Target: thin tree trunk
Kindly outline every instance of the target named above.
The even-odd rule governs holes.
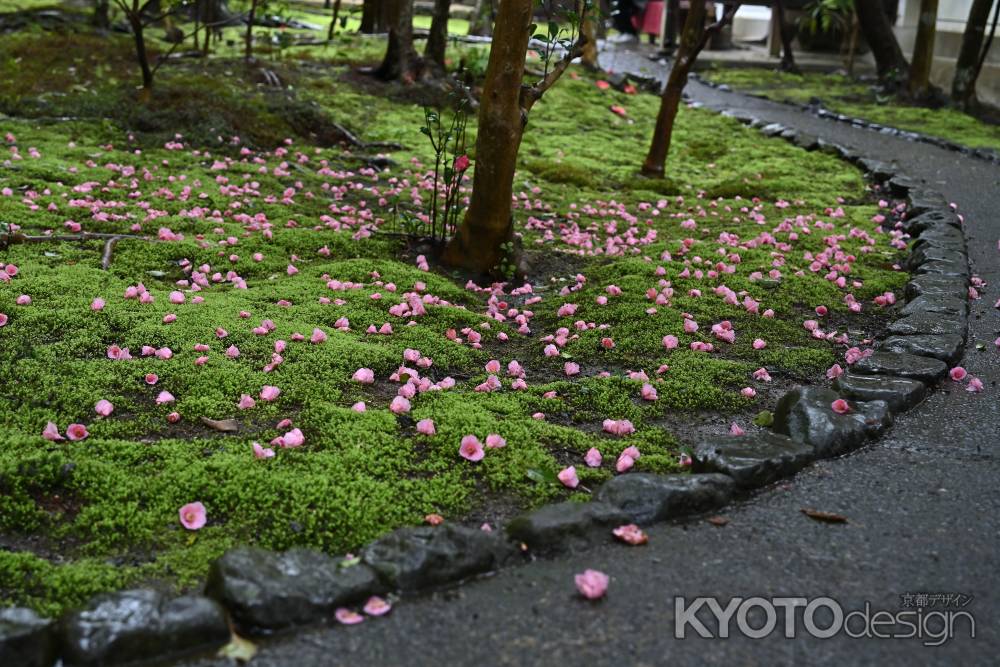
[[[937,13],[938,9],[938,0],[921,0],[918,27],[908,82],[908,93],[915,98],[926,97],[930,89],[930,76],[933,63]]]
[[[364,0],[362,10],[360,32],[364,34],[373,34],[386,32],[389,25],[389,15],[390,5],[394,0]]]
[[[987,38],[976,67],[975,74],[975,78],[977,79],[985,63],[985,61],[990,51],[1000,18],[1000,3],[998,3],[995,9],[989,34]]]
[[[252,60],[253,54],[253,27],[258,0],[251,0],[247,21],[245,37],[245,60],[248,62]]]
[[[400,80],[412,82],[417,77],[420,67],[420,59],[414,48],[412,20],[413,16],[413,0],[386,0],[389,7],[389,16],[390,20],[387,49],[383,62],[375,72],[376,76],[384,80]]]
[[[994,0],[973,0],[968,17],[956,65],[951,94],[952,100],[961,107],[966,108],[975,104],[976,70],[985,37],[985,33],[990,13]]]
[[[494,0],[477,0],[470,19],[468,34],[472,36],[492,36],[493,9],[493,4]]]
[[[342,2],[339,0],[334,1],[332,19],[328,30],[327,41],[332,41],[335,33],[336,25],[339,19],[339,14]]]
[[[907,79],[909,66],[896,38],[882,3],[870,0],[855,0],[855,9],[862,33],[875,58],[878,76],[885,83],[898,83]]]
[[[852,11],[851,18],[850,35],[847,49],[846,66],[847,75],[853,77],[854,73],[855,62],[860,28],[857,15],[856,13]]]
[[[786,72],[798,73],[798,69],[795,62],[792,47],[793,36],[791,27],[787,24],[784,4],[784,0],[774,0],[774,6],[776,10],[778,26],[782,47],[782,57],[780,69]]]
[[[450,13],[451,0],[435,0],[432,22],[424,53],[425,62],[440,73],[445,72],[445,58],[448,35],[448,24]]]
[[[109,7],[109,0],[96,0],[94,7],[94,11],[91,18],[91,25],[100,30],[106,30],[110,28]]]
[[[153,74],[149,62],[144,39],[144,29],[141,18],[137,12],[128,17],[129,22],[132,30],[136,51],[137,58],[142,74],[142,97],[144,101],[148,99],[153,86]]]
[[[599,69],[597,41],[595,21],[591,18],[587,18],[582,24],[582,29],[586,37],[586,43],[583,48],[583,54],[581,58],[581,62],[584,67],[593,70]]]
[[[706,29],[705,24],[706,13],[704,1],[692,0],[683,29],[679,48],[663,93],[650,148],[642,167],[642,173],[648,175],[662,177],[665,171],[665,163],[669,152],[674,124],[689,73],[699,54],[711,36],[729,22],[739,7],[739,3],[727,8],[722,18]]]

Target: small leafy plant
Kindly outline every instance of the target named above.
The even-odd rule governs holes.
[[[425,107],[423,125],[420,129],[421,133],[428,137],[435,154],[432,198],[428,215],[431,228],[431,237],[434,242],[442,244],[452,235],[457,227],[459,216],[464,207],[459,198],[461,181],[470,166],[470,160],[466,152],[466,131],[468,119],[468,103],[466,99],[458,99],[454,105],[450,120],[444,121],[440,111]]]

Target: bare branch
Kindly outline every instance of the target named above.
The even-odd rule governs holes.
[[[715,22],[709,25],[704,31],[692,55],[692,58],[697,56],[704,48],[712,36],[720,31],[726,24],[730,22],[742,4],[741,2],[737,2],[726,8],[722,17]]]
[[[522,88],[520,99],[522,114],[527,114],[535,103],[540,99],[548,89],[552,87],[574,60],[582,56],[584,48],[588,42],[588,38],[585,32],[581,29],[573,45],[560,61],[536,84]],[[577,0],[577,15],[581,28],[586,18],[586,0]]]

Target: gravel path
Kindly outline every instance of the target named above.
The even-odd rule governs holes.
[[[725,511],[730,523],[720,528],[705,521],[653,526],[646,547],[604,547],[552,561],[541,561],[448,591],[400,603],[390,616],[353,627],[316,628],[264,643],[253,666],[384,665],[617,665],[950,664],[995,665],[1000,647],[1000,465],[996,453],[1000,432],[1000,354],[993,342],[1000,333],[1000,312],[991,306],[1000,296],[1000,166],[928,145],[824,120],[793,108],[691,83],[687,89],[692,99],[715,109],[745,110],[899,165],[907,174],[944,193],[964,213],[973,270],[990,284],[971,311],[969,344],[963,365],[987,384],[983,394],[971,394],[948,382],[915,411],[904,414],[884,439],[845,458],[818,462],[791,480]],[[847,608],[900,611],[902,594],[963,594],[973,599],[964,609],[976,618],[976,639],[969,639],[967,625],[960,625],[955,639],[939,647],[925,647],[919,639],[811,638],[785,638],[780,628],[764,640],[674,638],[674,596],[719,596],[722,606],[733,596],[832,596]],[[586,568],[605,570],[612,578],[607,599],[594,605],[576,597],[572,576]],[[636,56],[604,54],[603,66],[625,71],[657,66]],[[799,512],[806,507],[841,513],[850,520],[842,525],[817,523]],[[206,659],[198,667],[225,663]]]

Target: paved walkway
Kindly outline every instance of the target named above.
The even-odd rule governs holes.
[[[969,344],[963,365],[984,381],[987,390],[977,395],[946,386],[914,411],[902,417],[883,440],[845,458],[817,463],[791,480],[727,510],[728,525],[720,528],[703,521],[652,527],[648,546],[635,548],[611,546],[511,570],[458,589],[400,603],[390,616],[353,627],[316,628],[265,643],[253,666],[386,665],[804,665],[996,665],[1000,651],[1000,407],[1000,353],[992,342],[1000,333],[1000,312],[991,306],[1000,296],[1000,167],[946,150],[832,122],[777,104],[690,84],[691,98],[717,109],[743,109],[883,159],[893,159],[912,177],[923,180],[957,203],[965,217],[973,269],[990,284],[973,308]],[[966,594],[974,598],[966,608],[976,619],[975,641],[961,625],[957,638],[940,647],[925,647],[918,639],[811,639],[784,639],[781,630],[762,640],[674,638],[674,596],[719,596],[723,605],[733,596],[833,596],[846,607],[900,611],[901,594]],[[573,574],[589,567],[603,570],[613,577],[606,600],[596,604],[584,603],[575,596]],[[818,524],[799,513],[806,506],[848,515],[846,525]],[[225,664],[209,660],[197,666]]]

